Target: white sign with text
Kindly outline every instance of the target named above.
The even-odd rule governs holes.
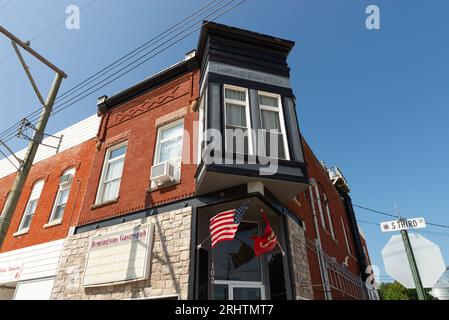
[[[154,228],[153,224],[146,224],[91,238],[90,241],[83,282],[83,287],[89,287],[109,285],[116,283],[148,279],[149,275],[149,265],[151,258]]]
[[[10,264],[0,265],[0,284],[17,282],[19,280],[21,273],[23,265],[22,263],[12,263]]]
[[[392,221],[384,222],[381,223],[381,231],[384,232],[389,232],[405,230],[410,229],[418,229],[425,228],[426,226],[425,219],[423,218],[413,218],[411,219],[404,219]]]

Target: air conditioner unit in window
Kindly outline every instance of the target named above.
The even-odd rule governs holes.
[[[73,175],[71,174],[67,174],[63,176],[60,179],[60,184],[65,184],[63,185],[70,184],[73,180]]]
[[[151,180],[159,186],[162,185],[173,182],[175,180],[174,173],[175,171],[174,166],[167,162],[164,162],[159,164],[152,167],[151,172]]]

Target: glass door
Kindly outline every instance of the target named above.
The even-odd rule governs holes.
[[[256,222],[242,222],[240,225],[234,240],[220,243],[212,252],[212,268],[214,277],[213,284],[212,296],[214,300],[262,300],[266,297],[262,274],[262,262],[260,257],[255,257],[253,249],[253,241],[251,237],[259,234],[259,224]]]

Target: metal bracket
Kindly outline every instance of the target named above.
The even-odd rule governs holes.
[[[56,150],[56,154],[59,153],[60,146],[61,146],[64,135],[61,135],[60,137],[48,134],[43,133],[43,134],[39,136],[35,133],[32,139],[27,133],[27,130],[30,128],[35,131],[37,131],[36,127],[27,119],[25,118],[21,121],[21,125],[18,131],[17,136],[17,137],[28,141],[32,141],[39,144]],[[44,136],[52,138],[57,139],[59,140],[57,146],[46,144],[43,143]]]
[[[1,140],[0,139],[0,144],[4,146],[8,151],[16,160],[19,164],[20,166],[19,168],[0,148],[0,152],[17,170],[19,172],[24,163],[24,160],[17,157],[13,151]]]

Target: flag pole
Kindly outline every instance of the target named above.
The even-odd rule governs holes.
[[[284,257],[285,257],[285,253],[281,246],[279,242],[279,239],[277,242],[277,246],[278,245],[281,252]]]
[[[207,237],[197,246],[197,250],[201,249],[202,245],[212,236],[209,234],[208,237]]]

